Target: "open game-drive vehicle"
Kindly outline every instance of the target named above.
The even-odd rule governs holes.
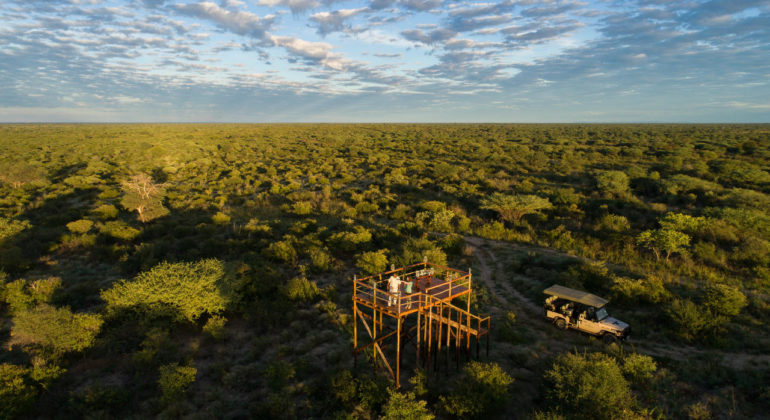
[[[553,285],[543,291],[549,297],[545,299],[544,310],[545,316],[553,321],[554,325],[561,329],[573,328],[603,338],[607,343],[620,339],[627,339],[630,334],[631,328],[628,324],[609,316],[604,307],[609,301],[592,294],[558,285]]]

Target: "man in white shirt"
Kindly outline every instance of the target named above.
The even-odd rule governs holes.
[[[397,302],[397,298],[400,294],[400,289],[401,283],[400,276],[392,275],[388,280],[388,290],[390,294],[388,301],[388,306],[392,306],[393,304]]]

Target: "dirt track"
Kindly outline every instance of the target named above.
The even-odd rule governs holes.
[[[514,311],[518,318],[533,322],[534,331],[539,338],[546,338],[550,335],[543,329],[548,327],[541,314],[541,306],[527,298],[507,279],[514,276],[510,273],[506,273],[503,264],[491,248],[498,247],[515,248],[567,257],[573,257],[555,250],[489,240],[477,237],[466,236],[465,241],[471,247],[481,269],[481,273],[474,273],[474,279],[480,279],[489,291],[493,300],[490,310],[493,321],[502,319],[506,311]],[[634,338],[630,345],[634,351],[656,357],[662,357],[675,360],[683,361],[696,355],[709,355],[721,357],[723,365],[738,369],[750,369],[763,364],[770,364],[770,354],[757,355],[751,354],[725,352],[711,349],[705,350],[690,346],[665,344],[648,342],[641,338]],[[566,345],[574,344],[575,337],[564,331],[565,335],[556,347],[562,348]],[[518,273],[517,278],[525,278]]]

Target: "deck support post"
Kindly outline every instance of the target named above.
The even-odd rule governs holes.
[[[401,353],[401,346],[402,340],[401,342],[402,322],[403,320],[399,317],[397,320],[397,344],[396,348],[397,352],[396,359],[397,357],[396,364],[396,389],[400,388],[400,375]]]
[[[354,335],[354,369],[357,368],[357,347],[358,349],[357,340],[357,333],[358,313],[357,304],[355,300],[353,306],[353,307]]]
[[[417,314],[417,331],[416,338],[417,340],[416,345],[417,349],[416,356],[416,363],[419,367],[421,361],[421,357],[420,353],[421,349],[421,336],[420,338],[421,330],[421,310],[418,309]]]
[[[470,313],[472,300],[471,275],[470,270],[466,273],[450,268],[439,266],[424,261],[401,269],[378,274],[360,279],[354,276],[353,305],[353,344],[354,368],[357,368],[358,353],[367,352],[372,345],[372,368],[375,373],[382,367],[393,378],[396,388],[400,388],[401,364],[407,342],[415,340],[417,367],[438,372],[444,367],[448,376],[453,345],[456,369],[460,367],[461,351],[465,351],[467,361],[472,357],[471,337],[476,339],[476,357],[479,357],[481,336],[487,335],[486,351],[489,355],[489,317],[483,318]],[[391,296],[385,289],[377,290],[383,278],[396,272],[407,280],[417,274],[417,292],[405,297],[397,296],[395,307],[385,304]],[[365,345],[359,346],[358,322],[359,318],[367,335]],[[422,267],[427,273],[436,270],[436,274],[427,279],[424,274],[411,272]],[[452,298],[467,298],[466,305],[453,305]],[[405,319],[417,312],[416,324],[409,324]],[[384,347],[388,344],[397,346],[395,352]],[[392,356],[396,358],[394,367]],[[371,308],[370,312],[363,307]]]

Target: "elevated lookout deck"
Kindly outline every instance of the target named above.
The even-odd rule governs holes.
[[[424,262],[405,267],[388,271],[360,279],[354,279],[354,289],[353,300],[360,304],[384,313],[389,316],[396,317],[406,316],[441,302],[449,302],[453,299],[471,293],[471,273]],[[402,285],[398,293],[389,292],[387,283],[390,276],[397,276],[403,283],[412,282],[412,293],[407,293]]]
[[[410,343],[416,346],[416,362],[426,368],[433,362],[434,370],[438,369],[440,357],[448,367],[450,346],[455,349],[455,360],[458,367],[461,348],[469,359],[471,339],[475,339],[477,358],[479,351],[479,340],[486,335],[488,354],[489,346],[490,318],[478,316],[470,312],[472,292],[471,271],[466,272],[424,261],[420,263],[353,280],[354,344],[353,355],[356,362],[359,354],[365,350],[370,349],[375,370],[381,363],[399,386],[403,345]],[[359,346],[359,320],[370,340]],[[394,277],[400,281],[397,292],[388,288],[389,279]],[[453,304],[453,299],[467,296],[462,308]],[[389,352],[385,344],[395,340],[395,352]],[[391,366],[390,359],[395,357],[395,370]]]

